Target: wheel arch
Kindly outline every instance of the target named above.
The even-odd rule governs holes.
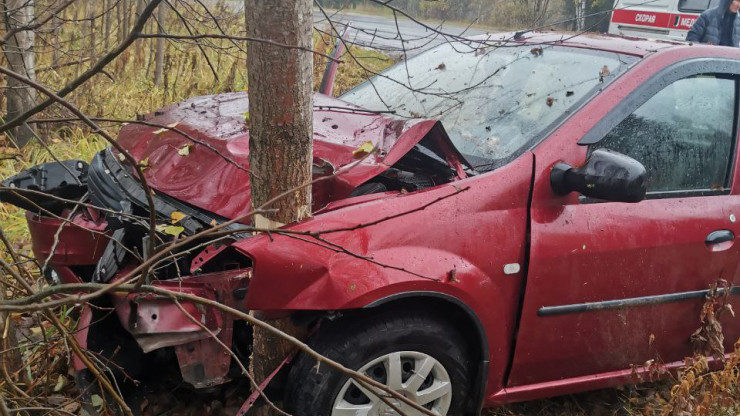
[[[472,331],[465,331],[464,334],[467,338],[472,340],[480,355],[481,360],[487,359],[489,352],[489,348],[484,327],[477,315],[472,308],[459,299],[453,296],[444,293],[431,291],[412,291],[393,294],[373,301],[363,307],[362,310],[376,310],[380,308],[396,307],[401,306],[407,307],[411,306],[423,309],[436,309],[434,306],[441,306],[444,308],[451,308],[467,318],[466,324]],[[421,303],[425,301],[431,301],[427,306]],[[475,336],[470,338],[469,333],[472,332]]]
[[[367,313],[378,312],[382,310],[400,308],[432,311],[438,315],[444,316],[458,326],[462,334],[478,354],[478,364],[473,379],[476,383],[471,394],[471,399],[469,403],[469,410],[471,415],[480,414],[485,396],[489,366],[489,347],[485,330],[481,320],[472,308],[461,300],[449,294],[431,291],[409,291],[392,294],[375,300],[358,309],[342,311],[348,313]],[[463,318],[462,322],[458,319],[454,318]]]

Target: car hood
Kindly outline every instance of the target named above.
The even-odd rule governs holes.
[[[150,186],[157,191],[197,207],[227,218],[241,217],[248,213],[250,206],[248,101],[246,92],[238,92],[192,98],[146,115],[137,122],[124,126],[119,133],[118,143],[145,167],[144,174]],[[352,189],[388,169],[433,130],[440,130],[447,161],[459,172],[463,171],[458,161],[464,160],[449,141],[440,123],[434,120],[407,120],[367,111],[337,99],[316,93],[314,100],[314,177],[331,175],[341,168],[359,160],[357,149],[369,142],[379,150],[350,168],[313,187],[314,211],[330,202],[348,196]]]

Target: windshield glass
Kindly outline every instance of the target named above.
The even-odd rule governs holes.
[[[449,43],[398,64],[343,95],[341,99],[370,110],[395,111],[398,116],[413,118],[432,118],[441,120],[454,145],[476,166],[490,165],[493,161],[510,158],[553,123],[573,109],[576,104],[599,86],[627,68],[634,58],[612,53],[567,47],[539,46],[495,47],[477,50],[459,43]]]

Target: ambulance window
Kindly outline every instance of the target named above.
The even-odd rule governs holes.
[[[714,7],[718,5],[720,0],[679,0],[679,6],[678,4],[679,11],[684,12],[701,12],[709,8]]]

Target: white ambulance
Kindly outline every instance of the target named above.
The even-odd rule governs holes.
[[[696,20],[701,12],[718,4],[720,0],[616,0],[609,27],[608,33],[617,35],[630,36],[654,39],[675,40],[685,40],[688,31]]]

